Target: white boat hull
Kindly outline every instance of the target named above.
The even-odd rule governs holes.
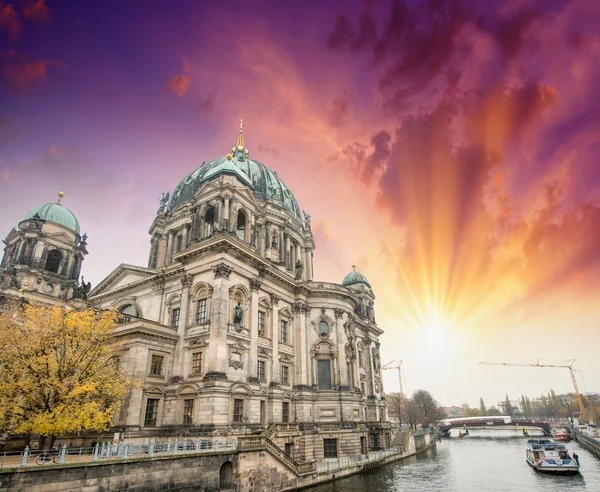
[[[574,460],[570,459],[566,460],[558,460],[560,459],[553,460],[533,462],[527,459],[528,464],[537,471],[544,473],[558,474],[563,475],[573,475],[579,473],[579,467]]]

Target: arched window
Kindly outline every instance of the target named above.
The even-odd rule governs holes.
[[[123,323],[127,323],[131,321],[131,317],[138,317],[138,312],[135,306],[131,304],[127,304],[119,308],[119,312],[123,315],[121,318],[120,322]]]
[[[243,210],[239,210],[237,215],[237,219],[236,230],[237,237],[243,241],[245,238],[245,234],[246,216]]]
[[[56,249],[49,252],[45,266],[45,270],[50,271],[48,272],[58,273],[59,266],[62,259],[62,253]]]
[[[329,334],[329,326],[327,322],[323,320],[319,322],[318,327],[319,334],[324,336]]]
[[[205,232],[204,236],[207,237],[213,233],[215,225],[215,208],[211,206],[207,210],[204,217],[205,228]]]

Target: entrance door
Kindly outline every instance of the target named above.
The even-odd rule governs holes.
[[[220,471],[219,490],[229,490],[232,488],[233,468],[231,462],[227,461],[221,467]]]

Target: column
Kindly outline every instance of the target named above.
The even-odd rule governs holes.
[[[182,241],[182,249],[186,249],[188,246],[188,241],[190,226],[190,224],[185,224],[183,228]]]
[[[215,205],[216,209],[215,211],[216,215],[216,219],[218,230],[223,230],[223,206],[221,202],[221,199],[217,199]]]
[[[235,231],[237,227],[237,199],[233,198],[230,203],[229,220],[229,231],[235,232]]]
[[[252,222],[251,220],[252,216],[250,211],[246,209],[245,218],[246,218],[244,227],[244,240],[246,243],[250,243],[251,235],[251,227]]]
[[[165,265],[169,265],[170,264],[172,260],[173,248],[174,237],[174,233],[175,232],[171,231],[168,234],[167,249],[166,256]]]
[[[225,195],[224,202],[224,218],[223,223],[224,221],[223,228],[225,230],[229,230],[231,218],[230,220],[230,197],[229,195]]]
[[[252,376],[257,377],[258,347],[258,302],[259,294],[258,296],[259,289],[257,288],[251,292],[251,308],[244,322],[250,333],[250,366],[249,375]]]
[[[279,315],[278,313],[279,309],[278,305],[279,299],[276,295],[271,295],[271,300],[272,306],[270,314],[272,346],[272,375],[271,380],[276,383],[281,383],[281,373],[279,357]],[[294,377],[290,373],[289,378]]]
[[[271,254],[271,236],[270,223],[268,220],[266,223],[265,245],[265,255],[263,255],[267,258],[270,258]]]
[[[278,243],[279,247],[279,261],[281,262],[285,262],[285,244],[283,226],[282,226],[280,230],[280,235]]]
[[[295,380],[296,384],[308,385],[308,371],[304,369],[309,367],[309,363],[310,352],[307,348],[307,339],[309,331],[306,326],[306,305],[301,303],[294,306],[294,329],[292,342],[295,349]]]
[[[189,274],[185,274],[181,281],[182,286],[181,297],[179,323],[177,329],[177,333],[178,339],[175,354],[175,358],[173,366],[173,375],[178,376],[180,375],[185,377],[187,372],[184,367],[185,363],[185,336],[188,318],[189,300],[190,296],[188,291],[192,284],[193,276]]]
[[[219,263],[213,267],[214,279],[214,285],[213,296],[211,300],[210,313],[211,328],[206,363],[207,372],[216,372],[227,373],[228,369],[227,332],[228,324],[230,317],[229,308],[229,290],[230,278],[233,268],[224,263]]]
[[[253,212],[251,216],[252,217],[251,222],[251,237],[250,241],[252,246],[258,249],[257,231],[256,216]]]
[[[306,280],[312,280],[313,278],[312,265],[312,251],[309,249],[305,249],[304,261],[305,277]]]
[[[285,257],[286,269],[288,270],[292,270],[291,266],[290,249],[290,238],[289,234],[286,234],[285,241]]]
[[[168,242],[167,235],[163,233],[159,240],[158,251],[158,255],[157,268],[165,267],[166,262],[167,248]]]
[[[258,228],[258,235],[257,244],[260,256],[264,257],[265,253],[265,243],[264,239],[265,231],[265,224],[261,224],[257,226]]]
[[[27,244],[25,240],[22,240],[19,247],[19,251],[17,256],[17,260],[16,264],[22,264],[23,260],[24,260],[24,256]]]

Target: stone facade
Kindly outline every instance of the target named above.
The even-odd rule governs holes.
[[[115,429],[141,444],[170,436],[243,435],[268,431],[270,440],[299,462],[354,455],[389,446],[390,430],[383,391],[378,337],[383,333],[375,320],[373,291],[367,280],[354,270],[340,284],[315,280],[313,265],[315,243],[307,213],[302,219],[297,201],[276,174],[257,161],[251,161],[240,131],[237,144],[227,156],[205,164],[184,178],[170,198],[164,196],[150,229],[150,252],[146,266],[120,265],[89,294],[89,301],[97,308],[118,310],[121,314],[116,336],[123,346],[122,369],[142,384],[131,390],[114,421]],[[16,241],[30,236],[27,223],[9,233],[3,266],[12,266]],[[39,230],[53,239],[38,245],[27,271],[40,267],[37,258],[59,239],[50,229],[61,225],[48,223]],[[85,239],[76,234],[64,235],[64,249],[74,258],[85,253]],[[59,299],[64,301],[82,289],[76,282],[81,261],[64,269],[70,291]]]
[[[64,194],[60,192],[58,203],[49,203],[33,209],[18,225],[11,230],[4,241],[4,253],[0,266],[0,297],[11,298],[23,297],[33,301],[45,304],[63,304],[75,296],[81,298],[81,287],[78,283],[83,260],[87,253],[87,235],[80,236],[77,221],[70,211],[62,207],[60,200]],[[69,219],[63,223],[56,221],[65,217]],[[57,209],[63,216],[56,217]],[[31,212],[37,210],[41,211],[32,215]],[[47,216],[56,220],[48,220]]]

